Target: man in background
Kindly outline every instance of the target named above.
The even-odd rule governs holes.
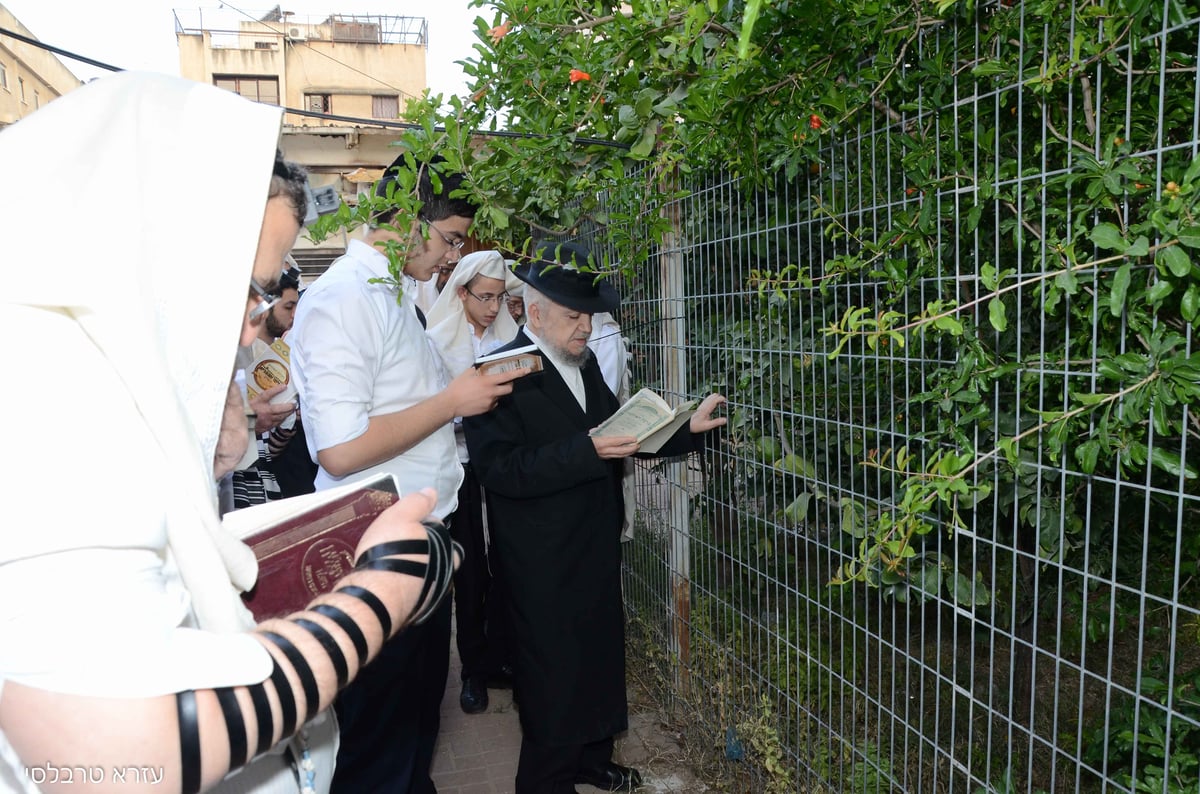
[[[363,239],[351,239],[346,253],[304,292],[289,339],[310,454],[319,467],[314,486],[319,490],[378,473],[392,473],[403,494],[433,485],[439,497],[432,517],[446,522],[455,509],[463,475],[454,440],[452,419],[488,411],[524,371],[485,376],[471,369],[450,381],[424,332],[425,319],[414,298],[418,283],[428,282],[440,268],[457,262],[475,212],[473,204],[452,195],[462,184],[461,174],[440,173],[440,190],[435,190],[428,163],[421,163],[416,180],[421,209],[412,226],[397,227],[395,208],[378,213]],[[337,700],[342,734],[333,791],[348,794],[433,794],[436,790],[429,773],[440,722],[440,707],[449,667],[450,607],[449,601],[428,621],[387,642],[379,657]],[[391,165],[376,188],[376,196],[385,196],[399,169],[408,168],[402,155]],[[389,274],[388,247],[404,256],[399,294]]]
[[[541,245],[516,273],[525,283],[526,324],[514,341],[497,352],[535,344],[543,360],[543,370],[513,384],[513,389],[491,412],[463,419],[469,454],[492,507],[493,535],[509,598],[511,643],[523,735],[516,780],[516,794],[571,794],[580,782],[606,790],[630,790],[640,784],[639,772],[612,761],[613,737],[628,727],[624,657],[624,623],[620,578],[623,460],[639,451],[634,437],[590,437],[589,432],[614,413],[619,405],[588,345],[593,313],[616,311],[620,299],[611,285],[578,268],[590,264],[587,250],[565,243]],[[683,454],[696,449],[702,433],[726,423],[711,414],[725,399],[715,394],[706,398],[686,426],[662,447],[661,455]]]
[[[239,465],[229,476],[228,483],[231,490],[232,509],[239,509],[284,497],[274,472],[273,458],[283,452],[297,431],[296,401],[271,402],[274,398],[287,388],[284,383],[256,393],[246,401],[250,439],[246,453]],[[245,387],[246,372],[255,361],[269,351],[269,346],[289,331],[293,323],[296,304],[299,296],[300,273],[289,254],[289,266],[279,278],[275,298],[257,326],[257,335],[250,345],[239,347],[236,362],[243,395],[247,394]]]

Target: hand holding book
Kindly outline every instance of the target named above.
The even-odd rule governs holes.
[[[431,507],[417,497],[399,501],[405,506],[392,509],[399,499],[393,475],[384,474],[332,489],[234,511],[223,518],[225,528],[250,546],[260,564],[257,585],[242,597],[258,620],[302,610],[313,598],[328,592],[354,569],[355,562],[366,549],[400,538],[412,522],[423,518]]]
[[[728,418],[723,416],[715,418],[712,413],[726,403],[726,398],[718,393],[712,393],[703,400],[692,415],[689,421],[689,428],[692,433],[702,433],[727,424]]]
[[[660,395],[647,388],[643,388],[627,401],[608,419],[589,433],[593,438],[630,437],[637,439],[638,449],[633,451],[656,452],[696,411],[697,402],[693,399],[673,409]]]
[[[690,400],[673,409],[659,394],[649,389],[643,388],[618,409],[610,418],[588,434],[595,439],[633,438],[638,442],[636,447],[620,452],[608,450],[614,454],[607,454],[597,444],[597,452],[602,457],[624,457],[639,451],[655,453],[687,422],[691,433],[702,433],[727,424],[727,417],[713,417],[713,412],[726,402],[726,397],[717,393],[710,394],[701,402]]]

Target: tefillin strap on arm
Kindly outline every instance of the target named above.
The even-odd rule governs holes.
[[[325,616],[332,621],[347,634],[355,648],[358,658],[359,668],[366,665],[369,653],[368,644],[366,638],[358,624],[346,613],[338,607],[323,603],[311,607],[309,611]]]
[[[180,743],[181,771],[182,789],[183,794],[195,794],[200,791],[201,781],[201,753],[197,704],[194,690],[185,690],[176,694],[176,705]]]
[[[383,543],[367,549],[356,561],[356,570],[379,570],[410,575],[423,580],[423,585],[410,621],[419,625],[429,618],[437,609],[449,591],[453,578],[453,554],[456,549],[462,555],[461,546],[451,539],[447,528],[441,522],[429,520],[422,522],[427,532],[427,540],[408,540]],[[428,563],[421,563],[410,560],[390,559],[394,554],[428,554]]]
[[[314,673],[303,655],[290,640],[274,632],[266,631],[261,634],[281,650],[298,677],[305,697],[306,712],[304,722],[311,721],[319,711],[319,689]],[[294,694],[284,678],[284,685],[288,691],[288,696],[291,700],[291,720],[286,709],[284,720],[285,729],[284,738],[294,733],[296,713]],[[271,680],[275,680],[274,671]]]
[[[249,762],[248,749],[248,742],[243,715],[234,690],[230,687],[222,687],[214,690],[224,718],[229,736],[230,750],[230,768],[237,768]]]
[[[349,676],[347,661],[340,647],[332,635],[320,625],[310,620],[302,618],[296,618],[291,621],[308,631],[318,641],[329,656],[337,677],[337,687],[339,691],[347,685]]]

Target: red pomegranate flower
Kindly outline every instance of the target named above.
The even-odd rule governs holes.
[[[510,31],[512,23],[511,19],[498,26],[491,28],[488,32],[494,44],[498,44],[501,39]]]

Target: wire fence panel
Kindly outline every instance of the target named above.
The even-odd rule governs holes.
[[[728,396],[729,423],[694,460],[638,464],[638,533],[626,551],[626,591],[636,667],[734,791],[975,792],[1200,792],[1200,588],[1195,404],[1200,373],[1193,337],[1200,296],[1196,220],[1200,24],[1194,7],[1164,3],[1156,29],[1121,25],[1084,2],[1037,17],[1012,9],[1021,36],[995,36],[988,16],[921,34],[875,108],[832,132],[808,170],[753,191],[724,173],[685,177],[686,197],[669,207],[677,233],[626,282],[621,321],[632,346],[634,380],[677,402],[716,390]],[[976,51],[948,90],[922,82],[923,67],[965,47]],[[1048,47],[1065,36],[1075,43],[1076,61],[1060,64]]]

